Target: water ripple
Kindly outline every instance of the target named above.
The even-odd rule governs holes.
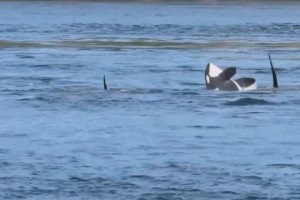
[[[242,98],[234,101],[230,101],[224,104],[224,105],[233,106],[241,106],[258,105],[272,105],[275,103],[267,101],[262,99],[250,98]]]

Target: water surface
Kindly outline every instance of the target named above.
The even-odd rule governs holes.
[[[0,161],[0,199],[203,199],[300,199],[300,177],[299,148],[300,76],[300,10],[297,2],[268,4],[264,3],[243,4],[235,3],[206,4],[192,3],[157,3],[43,2],[12,2],[2,1],[0,5]],[[232,92],[206,91],[204,83],[204,68],[209,61],[224,67],[237,66],[237,77],[248,76],[257,78],[259,90],[250,92]],[[277,70],[280,87],[277,91],[271,88],[272,79],[267,55],[270,51]],[[106,75],[110,90],[103,91],[102,76]]]

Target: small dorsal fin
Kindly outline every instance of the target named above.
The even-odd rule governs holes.
[[[107,90],[108,88],[106,82],[105,76],[104,74],[103,80],[104,90]]]
[[[270,63],[272,72],[273,82],[273,86],[274,88],[278,88],[278,84],[277,77],[274,66],[273,65],[272,60],[269,52],[268,54]]]

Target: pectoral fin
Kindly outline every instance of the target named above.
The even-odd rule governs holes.
[[[231,79],[236,73],[236,68],[234,67],[229,67],[225,69],[219,74],[218,78],[220,79],[220,82],[223,82]]]

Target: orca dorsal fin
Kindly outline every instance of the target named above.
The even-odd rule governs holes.
[[[273,65],[272,60],[269,52],[268,54],[270,63],[272,72],[273,82],[273,86],[274,88],[278,88],[278,84],[277,77],[274,66]]]
[[[107,90],[108,88],[106,83],[106,79],[104,74],[103,81],[104,90]]]

